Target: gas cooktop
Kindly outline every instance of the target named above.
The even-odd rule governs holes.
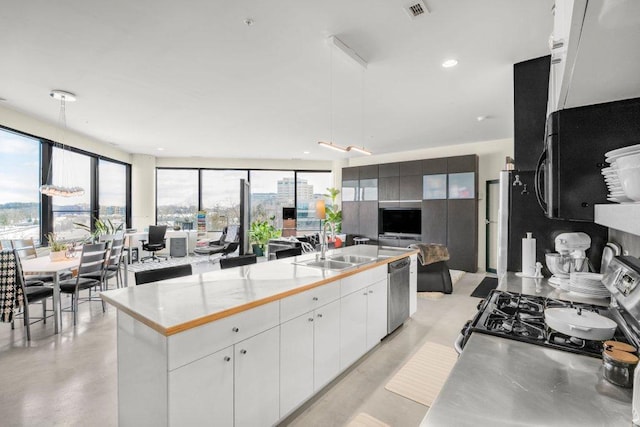
[[[584,311],[591,311],[609,317],[609,309],[605,307],[583,303],[579,303],[497,290],[493,290],[486,299],[480,303],[478,307],[479,311],[471,321],[466,324],[462,331],[463,336],[462,347],[465,344],[472,332],[478,332],[539,345],[599,358],[602,353],[602,342],[577,338],[562,334],[549,328],[545,322],[544,312],[546,308],[565,307],[571,307],[580,308]],[[619,326],[613,340],[628,342]]]

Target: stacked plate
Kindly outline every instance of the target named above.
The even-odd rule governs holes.
[[[640,144],[609,151],[605,154],[606,160],[611,166],[602,169],[602,174],[604,177],[608,190],[607,200],[620,203],[633,203],[639,199],[636,197],[640,184],[637,177],[640,176],[640,164],[636,159],[640,159]],[[635,163],[639,163],[636,167]]]
[[[569,291],[585,296],[599,298],[605,298],[610,297],[610,293],[606,288],[602,282],[603,275],[601,274],[584,272],[574,272],[570,274],[569,285]]]

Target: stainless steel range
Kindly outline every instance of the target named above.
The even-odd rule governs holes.
[[[602,341],[579,338],[561,333],[549,327],[545,319],[545,310],[552,308],[574,308],[580,312],[592,312],[613,320],[617,325],[613,339],[630,344],[638,348],[640,343],[640,285],[640,260],[632,257],[617,257],[612,260],[605,273],[603,282],[612,295],[610,306],[602,306],[527,295],[498,290],[492,291],[486,299],[480,302],[477,314],[463,328],[455,344],[456,350],[461,353],[471,334],[477,332],[525,342],[598,358],[602,357],[603,346]]]
[[[548,327],[545,321],[544,311],[548,308],[574,308],[597,313],[606,317],[612,318],[608,308],[600,306],[508,292],[497,290],[493,290],[486,299],[479,304],[479,310],[475,317],[463,327],[459,346],[461,350],[473,332],[478,332],[577,353],[601,358],[603,342],[578,338],[563,334]],[[617,328],[614,338],[616,341],[629,342],[622,328]]]

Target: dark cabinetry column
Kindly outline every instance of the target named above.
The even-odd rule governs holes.
[[[447,223],[448,219],[447,214],[447,200],[424,200],[422,203],[422,242],[427,243],[440,244],[447,245]]]

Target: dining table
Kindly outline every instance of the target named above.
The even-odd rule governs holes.
[[[53,295],[54,317],[54,330],[56,335],[58,333],[61,325],[60,302],[60,288],[59,284],[61,274],[74,269],[78,267],[80,262],[80,256],[73,257],[58,261],[52,261],[48,256],[36,257],[38,258],[24,259],[21,262],[24,275],[53,275],[53,285],[54,291]]]

